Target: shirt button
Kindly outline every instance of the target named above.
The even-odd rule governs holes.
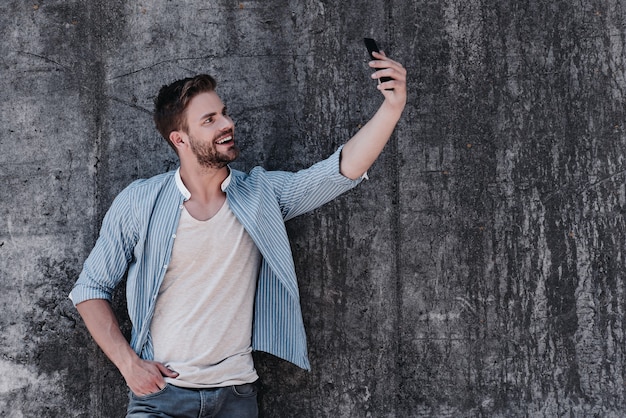
[[[164,264],[163,267],[163,269],[167,269],[168,265],[166,264]]]
[[[176,238],[176,234],[173,234],[172,237],[173,239]]]
[[[179,207],[180,210],[182,210],[184,206],[181,204]]]

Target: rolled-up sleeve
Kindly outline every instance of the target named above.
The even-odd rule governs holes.
[[[294,173],[274,171],[267,174],[276,186],[277,197],[280,204],[284,220],[288,220],[312,210],[332,200],[343,193],[358,185],[362,180],[367,178],[367,173],[355,180],[349,179],[340,173],[340,159],[342,146],[328,158],[317,163],[306,169]]]
[[[111,300],[113,291],[122,279],[133,256],[133,249],[137,239],[137,234],[133,219],[133,209],[131,204],[132,200],[129,189],[125,189],[117,196],[104,218],[99,236],[93,249],[84,263],[82,271],[69,296],[75,305],[90,299],[102,299]]]

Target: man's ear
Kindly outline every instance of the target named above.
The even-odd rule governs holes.
[[[180,131],[172,131],[169,136],[169,139],[174,147],[178,149],[184,146],[184,145],[187,140],[185,135]]]

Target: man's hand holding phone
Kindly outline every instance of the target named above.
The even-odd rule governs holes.
[[[406,85],[406,71],[401,64],[388,58],[383,52],[379,52],[375,42],[366,41],[366,45],[370,51],[371,60],[368,65],[376,70],[372,75],[373,79],[379,80],[378,87],[385,99],[373,116],[344,146],[341,152],[340,170],[341,174],[350,179],[360,178],[371,166],[389,140],[401,116],[407,100]]]
[[[365,38],[364,41],[372,60],[369,62],[369,66],[377,70],[370,76],[374,79],[378,80],[378,84],[377,88],[381,91],[390,105],[403,109],[406,103],[406,69],[399,63],[387,57],[383,51],[379,51],[377,44],[372,38]]]

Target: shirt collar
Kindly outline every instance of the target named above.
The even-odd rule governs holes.
[[[176,185],[183,196],[184,196],[185,200],[189,200],[191,196],[191,194],[184,184],[180,175],[180,167],[176,170],[175,175],[175,179]]]
[[[232,176],[232,171],[230,167],[231,166],[227,166],[229,174],[228,175],[226,179],[222,182],[221,187],[221,189],[224,193],[230,184]]]
[[[176,185],[183,196],[184,196],[185,200],[190,200],[191,194],[184,184],[180,175],[180,166],[175,173],[175,179]],[[221,187],[221,191],[225,191],[229,185],[231,181],[232,173],[230,167],[228,167],[229,173],[226,179],[222,182]]]

